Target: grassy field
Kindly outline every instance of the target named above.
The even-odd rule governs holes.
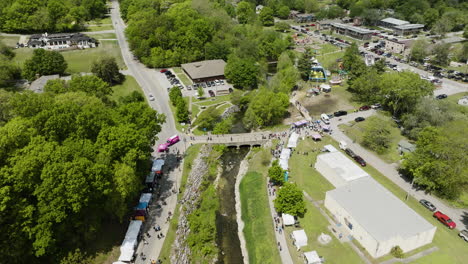
[[[77,50],[67,51],[61,52],[68,64],[67,73],[74,74],[72,73],[86,72],[90,72],[93,61],[100,57],[109,56],[115,57],[120,68],[122,69],[126,69],[125,65],[122,58],[120,48],[117,41],[109,40],[111,41],[101,41],[97,48],[93,48],[82,50]],[[20,49],[15,49],[16,56],[13,61],[17,63],[20,67],[28,59],[32,57],[33,49],[22,48]]]
[[[187,131],[188,127],[188,125],[181,125],[181,123],[177,121],[176,112],[176,107],[171,104],[173,103],[169,102],[170,107],[175,121],[176,129],[181,132],[183,132]],[[189,99],[188,97],[183,97],[187,104],[188,106]]]
[[[211,97],[205,98],[207,99],[202,99],[192,98],[192,102],[197,104],[198,105],[208,106],[220,103],[220,102],[229,101],[230,99],[230,95],[222,95],[224,96]]]
[[[92,37],[98,40],[103,39],[116,39],[116,37],[115,33],[101,33],[99,34],[95,34],[89,35]]]
[[[334,45],[327,43],[320,45],[321,49],[317,49],[317,54],[319,55],[328,53],[333,52],[340,50],[340,48]]]
[[[461,92],[463,93],[459,93],[448,96],[446,100],[447,100],[455,104],[458,104],[458,100],[465,96],[468,96],[468,92]]]
[[[400,161],[400,156],[398,150],[398,142],[403,139],[407,139],[401,135],[401,132],[389,116],[385,116],[379,113],[378,117],[374,116],[369,117],[368,120],[373,119],[379,119],[383,120],[391,125],[390,136],[391,140],[390,147],[385,154],[379,154],[369,149],[371,151],[380,158],[389,163],[394,163]],[[340,129],[353,140],[360,144],[361,144],[363,139],[363,135],[365,131],[367,121],[358,123],[352,122],[351,126],[344,124],[339,126]]]
[[[15,47],[18,42],[20,38],[21,37],[15,36],[0,36],[0,42],[1,42],[10,47]]]
[[[329,224],[328,220],[324,217],[316,207],[309,202],[306,203],[307,212],[304,217],[299,219],[301,227],[300,228],[286,227],[287,238],[289,251],[295,264],[300,264],[304,263],[302,255],[302,252],[306,252],[316,250],[319,255],[325,258],[326,263],[340,263],[353,264],[364,263],[357,254],[351,247],[349,244],[340,242],[328,231],[327,227]],[[308,245],[303,247],[302,246],[299,252],[292,243],[290,236],[293,230],[298,230],[300,229],[304,229],[308,237]],[[321,233],[325,233],[331,236],[332,240],[329,244],[323,245],[316,240]]]
[[[176,208],[174,212],[174,216],[170,221],[170,226],[168,231],[162,248],[160,254],[159,259],[169,259],[171,251],[172,245],[174,242],[176,235],[178,220],[180,213],[180,204],[177,204]],[[179,200],[184,192],[189,173],[190,173],[192,164],[195,159],[199,153],[202,146],[201,144],[197,144],[192,146],[187,149],[185,158],[181,182],[181,193],[178,194],[178,198]]]
[[[143,94],[141,88],[136,81],[133,76],[126,75],[125,81],[120,85],[113,86],[112,88],[113,92],[111,97],[114,101],[118,101],[119,99],[120,98],[128,95],[134,91],[137,91]]]
[[[326,69],[330,69],[332,65],[334,65],[335,64],[337,59],[342,58],[344,54],[344,50],[342,51],[330,54],[324,55],[320,55],[315,58],[322,64],[322,66]]]
[[[88,32],[92,32],[108,30],[112,30],[114,29],[112,24],[104,24],[104,23],[101,25],[91,25],[86,28],[87,33]]]
[[[268,199],[266,187],[266,176],[268,163],[271,158],[271,154],[265,149],[256,153],[250,161],[250,165],[249,170],[242,180],[239,188],[241,201],[242,219],[245,224],[243,231],[246,240],[247,248],[249,255],[249,262],[253,264],[256,263],[260,264],[267,263],[282,263],[275,243],[274,228],[268,204]]]

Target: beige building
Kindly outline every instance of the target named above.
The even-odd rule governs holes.
[[[368,252],[375,259],[390,253],[392,247],[399,246],[405,253],[428,244],[432,242],[437,229],[371,177],[363,177],[350,182],[343,186],[327,192],[324,204],[333,216],[336,222],[340,223],[346,226],[350,233]]]
[[[414,41],[410,40],[400,41],[389,40],[385,40],[385,50],[388,52],[395,54],[400,54],[404,56],[405,57],[409,55],[411,48],[412,42]]]
[[[190,63],[182,64],[181,66],[185,73],[191,78],[193,82],[199,82],[212,81],[218,79],[224,79],[224,70],[227,63],[223,60],[205,60],[207,61],[202,61]]]

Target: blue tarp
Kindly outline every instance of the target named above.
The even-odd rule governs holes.
[[[146,210],[147,206],[148,208],[148,203],[139,203],[135,209],[136,210]]]
[[[288,180],[288,171],[285,171],[284,175],[284,179],[286,183]]]

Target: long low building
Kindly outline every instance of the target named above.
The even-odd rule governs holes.
[[[394,33],[397,35],[401,36],[405,35],[416,34],[423,30],[424,26],[423,24],[405,24],[403,25],[395,26],[394,29]]]
[[[383,27],[390,28],[392,29],[393,28],[397,26],[405,25],[410,23],[407,21],[402,20],[390,17],[389,17],[381,20],[380,21],[379,25]]]
[[[218,79],[224,79],[224,70],[227,63],[223,60],[205,60],[207,61],[202,61],[190,63],[182,64],[181,66],[185,73],[191,78],[193,82],[199,82],[212,81]]]
[[[369,174],[362,169],[351,160],[342,153],[340,152],[330,152],[332,153],[321,154],[317,156],[317,160],[315,164],[315,169],[319,172],[332,184],[336,187],[340,187],[345,185],[354,180],[364,177],[369,177]]]
[[[365,248],[372,257],[377,258],[389,253],[393,247],[398,246],[405,252],[410,251],[427,244],[431,243],[436,232],[436,228],[419,215],[372,178],[373,177],[363,177],[336,189],[327,192],[324,204],[326,208],[330,211],[336,221],[346,226],[349,230],[351,235]]]
[[[363,28],[344,24],[340,23],[332,23],[331,26],[333,30],[340,34],[349,36],[354,38],[363,40],[367,40],[371,39],[373,31]]]

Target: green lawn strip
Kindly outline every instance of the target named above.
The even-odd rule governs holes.
[[[325,69],[329,69],[333,64],[335,64],[337,59],[342,58],[344,54],[344,50],[342,51],[330,54],[324,55],[320,55],[315,58],[321,63],[321,64]]]
[[[185,73],[178,73],[177,76],[182,82],[185,86],[192,85],[192,83],[188,77]]]
[[[126,74],[125,79],[125,80],[122,84],[113,86],[112,88],[113,92],[111,98],[112,99],[118,102],[119,98],[124,97],[130,95],[133,91],[137,91],[144,95],[141,89],[141,88],[134,78],[134,77],[127,75]]]
[[[114,29],[113,25],[91,25],[86,28],[86,32],[92,32],[108,30],[112,30]]]
[[[320,151],[324,145],[331,144],[338,148],[338,145],[329,137],[323,137],[321,141],[316,142],[310,139],[300,140],[296,149],[289,160],[289,181],[294,182],[304,190],[315,200],[325,200],[325,192],[334,189],[333,185],[326,180],[314,167],[317,156],[323,152]],[[298,153],[308,152],[308,155],[298,154]]]
[[[389,116],[378,114],[378,116],[371,116],[367,120],[379,118],[391,124],[390,136],[391,140],[390,147],[385,154],[379,154],[369,149],[367,149],[376,155],[380,158],[388,163],[394,163],[400,161],[400,156],[398,150],[398,143],[400,140],[407,139],[403,136],[398,128]],[[365,130],[366,124],[366,120],[365,122],[353,123],[349,126],[345,124],[339,126],[340,129],[354,141],[362,145],[363,135]]]
[[[270,212],[266,187],[266,177],[269,163],[271,156],[269,149],[253,149],[249,155],[249,170],[242,180],[239,188],[241,201],[242,219],[245,225],[243,231],[246,240],[246,244],[249,255],[249,262],[253,264],[256,263],[282,263],[276,246],[274,228]]]
[[[418,201],[411,196],[406,201],[405,198],[408,191],[402,189],[371,166],[367,166],[362,168],[369,173],[372,177],[380,183],[388,190],[432,224],[437,227],[437,230],[432,245],[437,246],[439,250],[417,260],[411,263],[418,263],[422,264],[431,263],[443,264],[456,263],[466,263],[466,259],[468,259],[467,243],[458,237],[458,231],[449,229],[432,217],[432,213],[421,205],[420,205]]]
[[[91,48],[82,50],[78,50],[66,51],[61,52],[68,64],[67,72],[71,74],[75,73],[86,72],[90,72],[92,63],[100,57],[108,56],[115,57],[118,64],[121,69],[126,69],[125,63],[123,61],[121,54],[120,48],[117,41],[109,40],[110,41],[100,41],[98,48]],[[33,49],[27,48],[22,48],[20,49],[15,49],[14,51],[16,55],[13,60],[15,62],[21,67],[27,59],[31,58],[33,53]]]
[[[19,41],[20,37],[18,36],[0,36],[0,42],[1,42],[10,47],[15,47],[16,45]]]
[[[176,114],[177,109],[176,108],[170,101],[169,103],[171,110],[173,116],[175,121],[176,129],[181,132],[185,132],[187,130],[188,126],[188,124],[182,126],[180,122],[178,122]],[[189,98],[187,97],[183,97],[183,98],[186,102],[188,105]]]
[[[289,227],[285,228],[289,251],[293,259],[294,263],[300,264],[304,263],[303,252],[306,252],[315,250],[320,256],[324,257],[327,263],[345,263],[349,264],[358,263],[362,263],[362,261],[358,255],[354,251],[349,244],[339,242],[327,228],[330,224],[328,221],[312,203],[306,200],[306,207],[307,211],[304,217],[299,219],[301,228]],[[303,247],[298,252],[296,247],[292,244],[292,240],[289,235],[294,231],[304,229],[308,238],[308,245]],[[321,233],[329,234],[332,238],[330,243],[326,245],[319,243],[317,239]],[[282,244],[283,250],[285,250],[285,246]]]
[[[208,106],[222,102],[231,100],[230,99],[230,95],[222,95],[224,96],[208,97],[206,99],[202,99],[192,98],[192,102],[195,103],[200,106]]]
[[[200,107],[198,105],[192,104],[191,108],[192,107],[191,113],[192,119],[192,120],[197,116],[200,111]]]
[[[169,260],[170,255],[171,251],[176,235],[178,220],[180,213],[180,204],[177,204],[174,214],[170,222],[170,226],[168,231],[162,248],[159,257],[160,259]],[[178,194],[178,201],[184,192],[189,173],[190,173],[193,162],[199,153],[201,148],[202,144],[197,144],[189,147],[186,152],[184,160],[182,176],[181,183],[181,193]]]
[[[86,24],[93,25],[100,24],[98,23],[103,24],[112,24],[112,20],[110,16],[108,16],[98,19],[87,21]]]
[[[101,39],[116,39],[116,37],[115,33],[103,33],[99,34],[90,34],[89,36],[98,40]]]
[[[448,96],[445,100],[446,100],[455,104],[458,104],[458,100],[465,96],[468,96],[468,92],[463,92],[461,93],[453,94]]]
[[[332,92],[330,93],[333,93],[340,97],[341,99],[345,101],[349,104],[353,106],[355,110],[356,109],[358,109],[362,104],[352,99],[352,93],[347,90],[348,89],[348,85],[346,81],[340,85],[332,86]],[[344,108],[342,109],[339,110],[352,110],[354,109],[349,109]]]
[[[317,53],[317,55],[320,55],[328,53],[333,52],[340,50],[340,48],[334,45],[327,43],[320,45],[321,49],[316,49]],[[314,48],[313,50],[315,50]]]
[[[280,132],[280,131],[283,132],[285,130],[290,128],[290,125],[288,124],[278,124],[274,125],[268,126],[261,128],[261,131]]]
[[[174,73],[178,74],[183,73],[183,71],[181,67],[172,67],[174,68],[170,68],[174,71]]]

